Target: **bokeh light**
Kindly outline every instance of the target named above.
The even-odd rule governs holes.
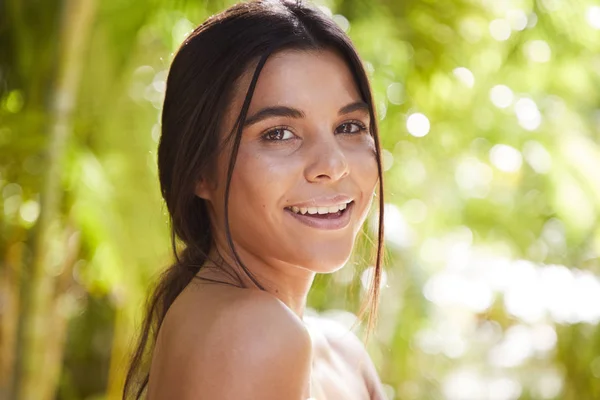
[[[495,40],[500,41],[505,41],[509,39],[511,35],[511,26],[509,22],[504,19],[496,19],[491,21],[489,25],[489,31],[491,35]]]
[[[519,125],[525,129],[530,131],[535,130],[539,127],[542,121],[542,116],[535,102],[531,98],[523,97],[516,101],[514,107],[515,113],[518,119]]]
[[[416,137],[422,137],[428,134],[430,129],[430,123],[428,118],[424,114],[420,113],[415,113],[408,116],[406,123],[406,128],[410,134]]]
[[[587,10],[586,11],[586,19],[588,23],[592,28],[600,30],[600,6],[589,6]]]
[[[523,50],[526,56],[531,60],[535,62],[541,63],[545,63],[551,60],[551,50],[547,42],[542,40],[533,40],[525,43]]]
[[[513,100],[513,94],[512,90],[505,85],[495,85],[490,91],[490,99],[495,106],[501,108],[507,108],[512,104]]]

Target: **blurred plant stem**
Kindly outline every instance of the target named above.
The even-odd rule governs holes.
[[[13,376],[13,367],[15,364],[15,346],[17,342],[17,326],[20,304],[19,305],[20,284],[22,281],[22,269],[23,253],[25,246],[24,241],[26,234],[25,229],[17,229],[11,240],[7,244],[7,250],[4,256],[4,267],[0,273],[0,292],[2,296],[2,324],[0,324],[0,363],[0,398],[9,398],[8,394],[12,383]]]
[[[17,377],[15,399],[53,399],[60,374],[64,337],[67,320],[61,312],[56,312],[60,305],[60,301],[56,301],[57,290],[67,285],[57,282],[55,277],[48,271],[55,268],[56,262],[55,252],[57,247],[63,249],[64,245],[56,243],[59,237],[72,237],[64,232],[60,216],[62,167],[66,143],[72,131],[72,116],[76,101],[87,42],[95,12],[96,0],[65,0],[63,4],[62,24],[60,28],[59,41],[60,51],[56,66],[57,73],[54,87],[50,95],[50,122],[46,166],[41,194],[40,215],[35,231],[33,256],[24,293],[24,297],[21,328],[22,340],[17,347]],[[68,263],[73,255],[66,255],[62,253],[59,258],[61,263]],[[61,280],[71,277],[68,268],[63,268]],[[76,255],[78,245],[70,248]],[[55,318],[61,314],[63,318]]]

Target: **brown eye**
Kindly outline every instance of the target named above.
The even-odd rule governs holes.
[[[269,131],[262,136],[264,140],[273,141],[280,141],[292,139],[294,135],[290,130],[283,128],[277,128],[270,131]]]
[[[347,122],[349,123],[344,123],[338,126],[337,133],[349,134],[353,134],[362,132],[366,130],[366,128],[362,123],[352,122]]]

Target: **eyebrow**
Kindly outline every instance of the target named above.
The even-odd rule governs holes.
[[[266,119],[274,117],[285,117],[298,119],[306,116],[303,111],[291,107],[283,106],[274,106],[270,107],[267,107],[260,110],[245,120],[244,127],[247,127]],[[338,115],[343,115],[358,111],[369,113],[369,105],[363,101],[356,101],[340,108]]]

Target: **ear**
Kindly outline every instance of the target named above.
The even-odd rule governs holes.
[[[203,178],[200,178],[197,182],[195,188],[194,193],[199,197],[206,200],[211,200],[212,195],[211,197],[212,192],[210,191],[209,184],[207,180]]]

